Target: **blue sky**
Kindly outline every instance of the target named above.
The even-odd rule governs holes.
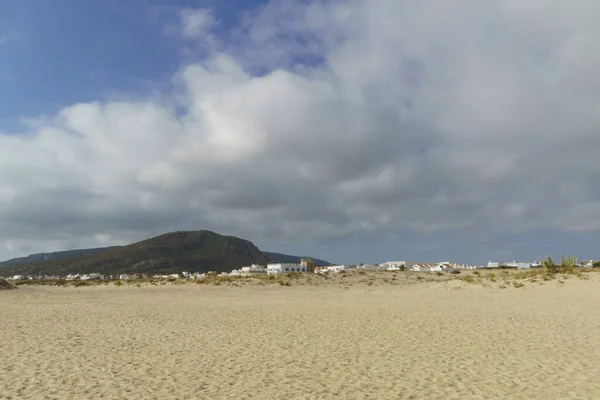
[[[2,86],[0,101],[0,131],[18,131],[20,118],[55,113],[61,108],[77,102],[100,100],[120,94],[124,96],[144,96],[168,88],[173,75],[181,66],[184,58],[181,38],[176,34],[169,34],[168,27],[179,23],[179,9],[213,6],[221,23],[219,30],[224,33],[236,22],[240,14],[262,2],[250,0],[225,2],[212,0],[186,1],[177,0],[169,1],[130,1],[29,0],[25,1],[5,1],[0,3],[0,32],[7,37],[5,45],[0,46],[0,82]]]
[[[532,260],[567,253],[593,259],[600,228],[600,191],[597,187],[600,83],[597,76],[600,35],[597,6],[583,0],[573,1],[568,10],[555,3],[540,11],[535,0],[473,2],[460,0],[451,7],[440,0],[424,2],[281,0],[263,1],[103,0],[12,0],[0,2],[0,259],[36,252],[127,243],[175,229],[208,229],[249,239],[266,250],[318,257],[341,263],[378,262],[394,259],[483,263],[491,260]]]

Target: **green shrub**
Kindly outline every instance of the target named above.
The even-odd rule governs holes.
[[[547,256],[541,263],[544,270],[551,273],[554,273],[558,272],[558,266],[554,264],[554,263],[551,257]]]
[[[561,273],[566,273],[571,274],[575,271],[576,265],[576,258],[570,255],[565,258],[562,254],[561,256],[561,262],[559,265],[555,264],[550,256],[547,256],[545,260],[542,261],[542,266],[545,271],[552,274]]]

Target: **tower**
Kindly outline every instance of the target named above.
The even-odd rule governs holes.
[[[301,264],[304,268],[305,266],[307,271],[309,273],[314,273],[315,271],[316,264],[315,263],[311,258],[305,258],[301,259]]]

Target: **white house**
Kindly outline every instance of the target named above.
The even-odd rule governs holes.
[[[411,267],[411,271],[420,272],[429,272],[436,266],[432,264],[414,264],[412,268]]]
[[[500,263],[499,262],[495,262],[489,261],[487,265],[487,268],[498,268],[500,267]]]
[[[229,274],[231,276],[252,276],[264,274],[267,274],[267,268],[259,265],[252,264],[251,266],[246,266],[236,270],[232,270]]]
[[[264,266],[252,264],[251,266],[242,267],[239,273],[243,276],[250,276],[262,274],[266,274],[268,269],[264,267]]]
[[[92,273],[88,274],[85,274],[80,277],[80,280],[104,280],[104,276],[102,274],[96,273]]]
[[[357,269],[363,270],[378,271],[382,271],[387,269],[387,267],[385,266],[379,265],[373,264],[375,265],[365,264],[361,266],[357,266]]]
[[[334,266],[328,266],[327,269],[328,272],[338,273],[348,268],[344,265],[336,265]]]
[[[534,268],[538,268],[542,267],[542,264],[538,261],[533,261],[535,262],[531,263],[531,267]]]
[[[435,269],[432,269],[432,271],[440,271],[447,272],[452,271],[458,269],[457,266],[457,265],[449,263],[450,262],[442,262],[438,264]]]
[[[385,267],[386,270],[400,270],[402,266],[406,268],[406,261],[388,261],[386,262],[381,264],[382,267]]]
[[[276,263],[272,264],[267,264],[267,274],[280,274],[290,272],[307,272],[307,267],[299,264],[283,263]]]

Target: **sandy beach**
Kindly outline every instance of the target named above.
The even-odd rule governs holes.
[[[31,286],[0,292],[0,399],[447,399],[600,399],[600,281],[571,279],[563,284],[556,282],[504,289],[452,282],[428,282],[400,285],[243,286],[239,287],[184,285],[71,288]]]

